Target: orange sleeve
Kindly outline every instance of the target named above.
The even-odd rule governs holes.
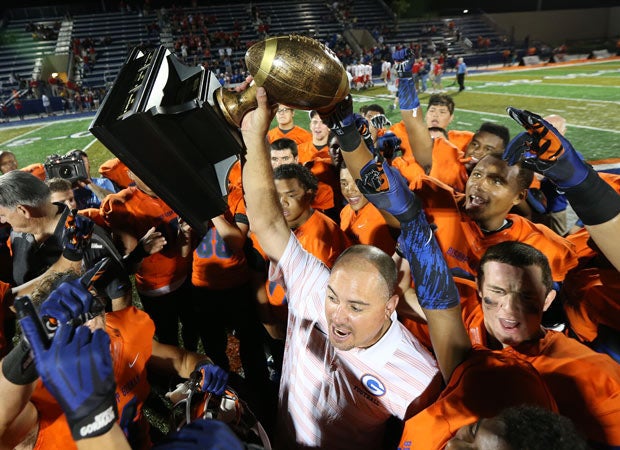
[[[440,137],[433,140],[432,165],[429,175],[445,183],[453,188],[456,192],[464,192],[468,176],[464,165],[459,161],[463,156],[463,152],[450,142]]]
[[[448,140],[453,144],[460,150],[465,153],[465,150],[471,141],[475,133],[470,131],[458,130],[448,130]]]
[[[43,164],[39,163],[34,163],[23,168],[19,170],[21,170],[32,174],[38,178],[44,181],[46,180],[46,174],[45,169]]]
[[[297,228],[294,232],[302,246],[305,250],[311,253],[331,268],[337,258],[350,244],[347,238],[335,222],[316,210],[304,224]]]
[[[415,162],[415,158],[412,151],[410,143],[408,139],[408,135],[403,121],[401,120],[390,127],[389,131],[393,132],[401,141],[400,147],[402,152],[402,158],[409,162]]]
[[[98,172],[104,177],[109,179],[121,188],[126,188],[134,182],[129,178],[127,166],[117,158],[113,158],[106,161],[99,167]]]

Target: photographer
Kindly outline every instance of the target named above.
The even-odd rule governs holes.
[[[74,194],[78,209],[95,208],[99,208],[103,199],[108,195],[115,193],[116,191],[112,182],[106,178],[91,178],[90,173],[90,165],[87,153],[79,149],[73,149],[68,152],[63,159],[67,159],[71,158],[75,162],[68,162],[65,164],[74,164],[77,178],[73,180],[73,173],[70,180],[73,184],[74,188]],[[83,172],[78,166],[83,164]]]

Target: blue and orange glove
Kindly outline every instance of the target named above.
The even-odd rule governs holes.
[[[155,450],[217,450],[221,449],[232,450],[245,450],[246,447],[226,424],[222,421],[211,419],[204,419],[200,418],[189,423],[184,426],[178,431],[171,434],[163,441],[152,448]]]
[[[508,106],[507,111],[512,118],[524,127],[527,131],[516,136],[509,144],[503,154],[503,158],[511,165],[520,161],[523,166],[544,175],[562,190],[573,209],[585,225],[595,225],[607,222],[620,214],[620,197],[616,191],[599,176],[593,168],[584,162],[581,156],[572,146],[553,126],[536,114]]]
[[[391,160],[395,155],[396,157],[399,151],[400,151],[401,139],[392,132],[386,132],[378,138],[375,146],[377,151],[386,159]]]
[[[94,226],[94,222],[89,218],[77,214],[77,210],[74,209],[69,213],[65,222],[63,237],[63,256],[72,261],[80,261],[83,257],[85,249],[89,247]]]
[[[43,341],[32,316],[25,316],[20,319],[20,324],[32,348],[36,367],[44,385],[59,403],[65,414],[74,440],[78,440],[102,435],[112,427],[118,416],[115,398],[115,383],[112,359],[110,351],[110,339],[105,331],[98,329],[93,333],[85,326],[72,327],[61,322],[48,348]]]
[[[203,361],[198,363],[195,370],[199,372],[202,376],[200,383],[201,388],[203,392],[208,392],[216,395],[220,395],[224,394],[228,381],[228,372],[217,365],[214,364],[209,361]]]
[[[397,169],[393,168],[379,155],[367,163],[360,171],[360,179],[355,181],[361,193],[376,207],[388,212],[398,219],[401,223],[410,221],[418,214],[421,208],[420,201],[409,188],[406,181]]]
[[[503,157],[511,166],[519,162],[525,167],[546,176],[561,189],[565,189],[573,187],[584,181],[588,174],[588,167],[579,154],[572,146],[552,125],[537,114],[508,106],[507,111],[512,118],[527,130],[513,138],[504,151]]]
[[[378,114],[374,116],[370,119],[370,121],[371,125],[378,129],[386,129],[392,125],[391,121],[383,114]]]

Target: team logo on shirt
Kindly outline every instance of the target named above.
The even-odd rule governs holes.
[[[382,396],[386,393],[386,389],[383,383],[379,379],[374,376],[370,374],[366,374],[362,376],[361,381],[367,390],[373,395],[378,397]]]

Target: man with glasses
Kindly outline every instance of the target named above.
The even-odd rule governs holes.
[[[312,140],[312,134],[308,131],[294,124],[294,120],[295,110],[279,103],[277,111],[276,119],[278,126],[273,128],[268,132],[267,136],[269,143],[272,143],[276,140],[283,138],[291,139],[297,144]]]

